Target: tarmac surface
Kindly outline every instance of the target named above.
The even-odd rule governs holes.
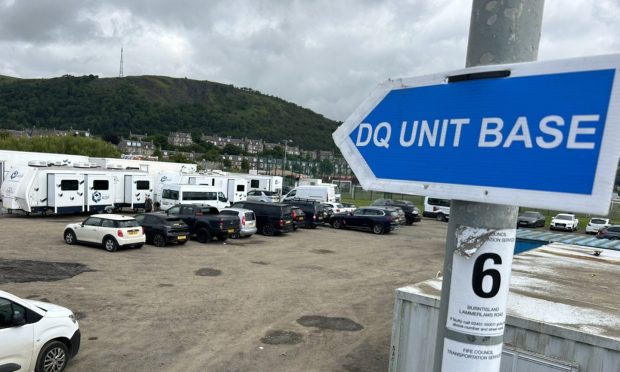
[[[101,248],[65,244],[62,235],[65,224],[82,220],[84,216],[40,216],[2,215],[0,219],[0,232],[4,242],[0,254],[0,285],[2,289],[22,297],[52,302],[69,308],[77,314],[82,332],[81,350],[65,371],[386,371],[388,366],[395,289],[434,277],[442,268],[447,224],[429,219],[379,237],[370,233],[321,227],[315,230],[300,230],[283,236],[269,237],[255,235],[250,238],[205,244],[192,241],[183,246],[156,247],[148,244],[141,249],[124,249],[110,254]]]

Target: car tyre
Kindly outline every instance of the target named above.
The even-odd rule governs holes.
[[[439,221],[443,221],[441,222],[445,221],[445,215],[442,213],[438,213],[436,216],[436,220]]]
[[[197,240],[201,243],[207,243],[211,241],[212,239],[211,235],[208,229],[203,227],[203,228],[198,229],[197,234],[196,232]]]
[[[274,234],[274,229],[272,225],[271,224],[267,224],[262,227],[262,234],[266,236],[273,236]]]
[[[59,372],[64,370],[67,364],[69,358],[68,349],[66,345],[60,341],[56,340],[52,340],[43,346],[39,354],[35,368],[35,372]]]
[[[218,236],[218,240],[222,242],[225,242],[229,237],[230,236],[222,235],[220,236]]]
[[[76,243],[76,238],[75,233],[71,230],[66,230],[64,236],[64,240],[66,244],[72,245]]]
[[[375,224],[372,229],[373,233],[376,234],[383,234],[385,229],[383,225],[377,224]]]
[[[114,238],[110,237],[106,237],[103,242],[104,249],[109,252],[116,252],[118,249],[118,244],[116,240]]]
[[[164,235],[160,233],[158,233],[153,236],[153,244],[158,247],[164,247],[166,244],[166,239]]]
[[[337,219],[332,222],[332,227],[336,229],[340,229],[344,226],[342,226],[342,221],[341,221]]]

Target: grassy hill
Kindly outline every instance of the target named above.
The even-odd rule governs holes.
[[[275,97],[262,94],[256,91],[213,82],[158,76],[141,76],[121,78],[100,78],[91,75],[79,77],[67,76],[49,79],[19,79],[0,75],[0,128],[13,129],[37,128],[76,129],[88,129],[95,135],[113,134],[127,136],[129,132],[167,135],[171,131],[212,134],[236,137],[261,138],[269,142],[278,142],[284,139],[292,139],[294,144],[306,149],[334,149],[331,134],[339,124],[312,111]]]

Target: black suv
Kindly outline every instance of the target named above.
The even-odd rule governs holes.
[[[235,208],[243,208],[253,210],[256,216],[258,233],[268,236],[272,236],[276,234],[289,232],[293,230],[293,223],[291,209],[289,205],[278,203],[269,203],[257,201],[244,201],[235,203],[230,207]]]
[[[404,211],[407,225],[411,225],[415,222],[421,221],[421,217],[418,209],[411,201],[404,200],[380,199],[376,199],[372,204],[372,206],[381,206],[400,207]]]
[[[320,202],[310,199],[302,199],[297,198],[293,199],[287,200],[284,204],[301,208],[305,215],[305,222],[304,227],[313,229],[317,227],[318,225],[323,223],[324,215],[323,208]]]
[[[215,236],[220,241],[224,241],[231,235],[238,234],[240,229],[240,219],[236,216],[226,215],[220,214],[217,208],[209,206],[202,206],[190,204],[178,204],[166,210],[165,214],[174,217],[180,217],[189,227],[191,232],[200,243],[209,243]]]
[[[170,217],[164,214],[158,213],[150,213],[148,214],[140,214],[135,216],[136,221],[144,228],[147,242],[152,242],[155,246],[162,247],[169,243],[185,244],[189,239],[190,232],[189,227],[184,221],[177,217]]]

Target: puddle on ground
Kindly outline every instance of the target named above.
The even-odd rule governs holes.
[[[209,268],[202,268],[200,269],[195,271],[195,275],[200,276],[218,276],[222,274],[222,271],[220,270]]]
[[[251,263],[261,265],[267,265],[271,264],[269,262],[261,261],[250,261]]]
[[[93,337],[89,337],[88,340],[90,340],[95,341],[93,340],[98,340],[98,337],[94,336]]]
[[[297,344],[302,342],[302,335],[299,333],[291,331],[277,330],[273,330],[267,332],[265,336],[261,338],[261,342],[265,344],[274,345],[290,345]]]
[[[55,262],[24,260],[20,260],[0,259],[0,284],[11,283],[22,283],[40,281],[46,282],[57,281],[67,279],[85,272],[92,272],[97,270],[90,269],[87,265],[78,263],[66,262]]]
[[[307,327],[315,327],[321,329],[326,329],[340,331],[359,331],[363,329],[363,326],[359,324],[348,318],[320,316],[313,315],[311,316],[303,316],[296,320],[301,325]]]
[[[174,287],[174,285],[173,284],[165,283],[161,283],[156,286],[161,287]]]
[[[335,253],[334,251],[326,249],[315,249],[311,250],[312,253],[321,254],[328,254]]]

